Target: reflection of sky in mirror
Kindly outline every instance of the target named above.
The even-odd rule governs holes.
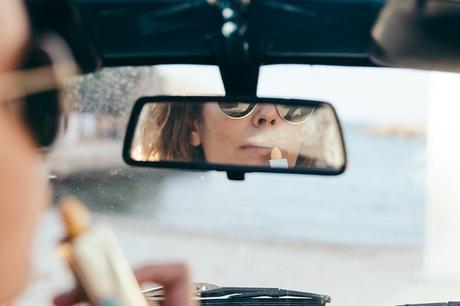
[[[342,120],[358,122],[417,122],[424,121],[425,117],[429,86],[429,73],[420,71],[399,69],[315,66],[297,65],[278,65],[262,67],[260,74],[258,96],[292,98],[316,99],[332,103],[336,108]],[[218,69],[214,67],[177,65],[177,66],[160,67],[160,73],[166,80],[166,91],[177,94],[178,87],[181,94],[223,94],[223,88]]]

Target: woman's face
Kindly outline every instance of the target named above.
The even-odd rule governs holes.
[[[12,300],[17,293],[25,286],[29,271],[29,253],[33,235],[40,212],[49,199],[50,194],[44,173],[41,158],[19,115],[6,108],[5,101],[0,101],[0,251],[0,304]],[[18,67],[27,38],[27,21],[22,2],[18,0],[0,0],[0,74],[7,73]]]
[[[275,105],[271,104],[258,104],[254,110],[246,117],[239,119],[228,118],[222,111],[217,103],[206,103],[203,107],[202,120],[196,125],[196,130],[192,132],[192,145],[201,145],[203,149],[206,160],[211,163],[232,164],[264,166],[268,166],[273,147],[277,147],[281,150],[282,158],[287,159],[289,167],[294,167],[300,150],[301,138],[301,131],[303,124],[293,124],[288,122],[281,117],[278,112]]]

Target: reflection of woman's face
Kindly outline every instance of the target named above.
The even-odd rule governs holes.
[[[268,166],[273,147],[278,147],[282,153],[282,158],[287,158],[289,167],[294,167],[300,150],[301,131],[303,124],[293,124],[284,120],[278,113],[275,105],[271,104],[258,104],[249,116],[239,119],[228,118],[221,110],[217,103],[206,103],[203,107],[202,119],[197,131],[192,132],[192,144],[196,145],[201,143],[206,160],[211,163],[251,165]]]

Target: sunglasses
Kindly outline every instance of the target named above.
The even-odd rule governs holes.
[[[78,75],[78,68],[65,41],[56,34],[47,33],[42,35],[35,35],[30,43],[29,47],[25,54],[23,64],[20,70],[7,73],[0,74],[0,101],[6,102],[10,101],[14,102],[18,100],[23,101],[22,116],[28,128],[39,147],[43,149],[51,146],[59,133],[60,128],[66,120],[67,108],[61,97],[61,91],[68,77]]]
[[[312,115],[314,113],[315,107],[276,104],[276,108],[279,115],[286,121],[292,124],[301,124],[307,121]],[[222,112],[228,117],[234,119],[241,119],[246,117],[250,115],[255,109],[257,105],[256,103],[251,103],[237,102],[233,103],[223,102],[217,102]]]

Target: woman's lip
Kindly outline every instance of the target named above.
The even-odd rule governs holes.
[[[263,157],[268,157],[268,159],[271,155],[272,149],[272,147],[263,146],[253,145],[244,145],[240,147],[243,151],[253,154]]]

